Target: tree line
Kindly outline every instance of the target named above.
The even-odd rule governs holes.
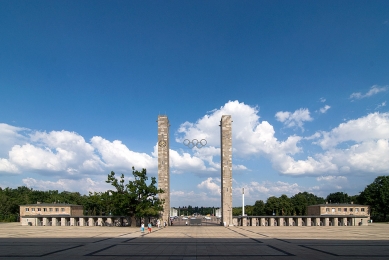
[[[87,195],[82,195],[78,192],[74,192],[53,190],[43,191],[36,190],[23,186],[15,189],[11,188],[0,188],[0,221],[6,222],[18,221],[19,211],[19,205],[34,204],[38,202],[45,203],[61,203],[81,205],[84,207],[84,215],[121,215],[130,216],[133,220],[137,218],[156,216],[162,211],[164,201],[158,200],[158,194],[164,192],[156,187],[156,178],[152,177],[150,181],[148,179],[146,169],[138,171],[133,168],[132,174],[133,176],[132,180],[126,182],[123,174],[118,178],[113,171],[108,176],[106,182],[112,185],[113,189],[102,192],[91,192]],[[371,215],[374,220],[379,221],[386,221],[389,211],[389,176],[379,176],[358,195],[350,196],[347,193],[339,192],[329,194],[325,199],[307,192],[302,192],[295,195],[290,198],[285,195],[278,197],[273,196],[268,198],[265,202],[261,200],[257,200],[254,205],[245,205],[245,215],[293,215],[301,216],[307,214],[307,206],[312,205],[326,203],[349,203],[353,202],[357,204],[370,205]],[[214,213],[214,207],[189,207],[181,207],[181,214],[186,211],[186,214],[199,213],[205,215]],[[232,214],[236,216],[242,214],[242,207],[235,207]]]
[[[46,203],[69,204],[82,205],[84,209],[84,215],[105,216],[113,215],[114,216],[122,215],[131,217],[131,224],[135,225],[135,218],[158,216],[159,212],[163,210],[162,206],[164,201],[158,199],[158,195],[164,191],[156,187],[156,178],[152,177],[150,181],[148,179],[146,169],[138,171],[133,168],[132,175],[132,180],[126,182],[124,175],[117,177],[113,171],[108,175],[106,182],[112,185],[114,189],[103,192],[91,192],[87,195],[82,195],[78,192],[70,192],[66,191],[60,192],[56,190],[41,191],[23,186],[15,189],[9,188],[0,189],[0,221],[5,222],[9,222],[18,221],[19,215],[19,206],[27,204]]]
[[[352,203],[365,205],[369,205],[371,218],[376,221],[387,221],[389,212],[389,176],[379,176],[358,195],[350,196],[346,193],[340,192],[331,193],[325,198],[306,192],[301,192],[289,198],[286,194],[279,197],[271,196],[265,202],[261,200],[257,200],[254,205],[245,205],[245,215],[252,216],[270,215],[283,216],[300,216],[307,215],[307,209],[309,205],[322,204],[326,203],[335,204],[348,204]],[[233,215],[236,216],[242,215],[242,207],[233,207]]]

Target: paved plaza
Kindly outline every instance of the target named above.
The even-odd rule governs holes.
[[[174,260],[189,259],[283,259],[287,260],[298,259],[389,259],[389,224],[383,224],[375,223],[368,226],[333,227],[237,227],[205,226],[175,226],[162,229],[153,229],[152,234],[140,233],[139,228],[121,227],[22,226],[18,223],[0,223],[0,259],[91,259],[170,259]]]

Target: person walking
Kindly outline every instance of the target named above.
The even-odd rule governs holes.
[[[143,221],[141,224],[141,233],[144,233],[144,229],[145,227]]]
[[[152,229],[152,224],[150,223],[148,223],[148,232],[151,233],[152,232],[151,227]]]

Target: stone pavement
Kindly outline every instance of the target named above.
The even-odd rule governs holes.
[[[174,226],[158,230],[154,228],[152,234],[141,234],[139,228],[119,227],[64,227],[22,226],[18,223],[0,223],[0,259],[104,259],[155,259],[162,260],[169,259],[173,260],[208,259],[283,259],[287,260],[302,259],[389,259],[389,224],[383,224],[375,223],[368,226],[338,227],[238,227],[202,226]]]

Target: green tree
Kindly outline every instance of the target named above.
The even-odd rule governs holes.
[[[163,193],[163,190],[156,188],[156,178],[152,176],[150,184],[146,184],[148,179],[146,169],[142,169],[142,171],[137,171],[134,167],[132,172],[134,179],[125,184],[125,178],[123,174],[121,175],[120,179],[117,179],[113,170],[108,176],[107,183],[109,183],[117,189],[108,191],[112,194],[112,200],[114,214],[127,215],[131,216],[131,225],[136,226],[136,218],[140,218],[154,216],[158,216],[163,209],[162,205],[165,202],[157,198],[158,194]]]
[[[375,179],[373,183],[369,184],[361,193],[359,197],[359,202],[365,205],[370,205],[371,209],[371,215],[374,215],[381,220],[386,221],[387,216],[389,212],[389,176],[380,176]]]
[[[308,214],[307,213],[307,208],[309,205],[322,204],[326,201],[322,198],[317,196],[311,193],[305,192],[301,193],[301,192],[291,197],[291,201],[293,208],[293,215],[299,215],[299,216]]]
[[[241,216],[242,214],[242,207],[233,207],[232,210],[232,215],[235,216]]]
[[[274,212],[274,215],[279,215],[279,199],[277,197],[273,196],[267,199],[265,206],[265,211],[266,215],[273,215]]]
[[[292,214],[293,209],[292,204],[290,198],[286,197],[288,196],[284,194],[280,196],[278,200],[279,200],[279,203],[280,213],[283,216],[293,215]]]
[[[326,197],[326,201],[330,203],[350,203],[350,201],[349,197],[347,193],[339,192],[334,192],[336,193],[331,193]]]
[[[257,200],[253,206],[253,215],[256,216],[266,215],[265,208],[265,203],[261,200]]]

